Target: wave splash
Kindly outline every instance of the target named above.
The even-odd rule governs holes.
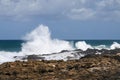
[[[78,43],[77,41],[75,45],[77,49],[82,49],[80,50],[86,51],[88,49],[96,49],[100,50],[104,49],[111,50],[118,48],[120,48],[120,44],[116,42],[112,42],[114,43],[110,46],[104,45],[93,46],[89,44],[88,44],[84,41],[78,41]]]
[[[77,49],[82,49],[80,50],[86,51],[88,49],[93,49],[93,47],[85,42],[86,41],[80,41],[75,44],[75,45]]]
[[[25,36],[25,40],[27,40],[27,42],[22,44],[22,53],[26,55],[35,54],[47,54],[59,52],[62,50],[71,50],[73,49],[69,42],[61,40],[56,39],[52,39],[51,36],[50,32],[47,26],[41,25],[35,29],[30,33]]]
[[[41,25],[38,26],[38,27],[24,37],[24,38],[27,42],[22,44],[22,50],[19,52],[12,52],[0,51],[0,63],[7,62],[15,61],[17,59],[13,58],[16,56],[20,56],[33,55],[33,54],[38,55],[49,54],[49,56],[47,56],[47,60],[56,59],[54,60],[66,59],[66,57],[78,56],[76,55],[78,54],[72,54],[77,52],[72,52],[76,49],[80,49],[84,51],[86,51],[88,49],[109,49],[107,50],[113,49],[120,48],[120,44],[116,42],[112,42],[114,43],[112,45],[108,47],[105,45],[93,46],[89,44],[88,44],[84,41],[80,41],[76,43],[75,42],[75,46],[76,48],[73,47],[73,44],[72,44],[68,41],[61,40],[57,39],[53,39],[51,38],[51,34],[47,26]],[[68,52],[58,54],[50,55],[53,53],[58,53],[63,50],[68,50]],[[85,55],[80,55],[83,56]],[[79,56],[78,58],[80,58]]]
[[[24,38],[27,42],[22,44],[22,50],[19,52],[12,52],[0,51],[0,63],[5,62],[11,61],[15,61],[14,55],[15,56],[20,56],[33,55],[33,54],[37,55],[48,54],[55,53],[59,52],[63,50],[73,50],[73,48],[68,41],[60,40],[56,39],[52,39],[51,36],[51,34],[47,26],[41,25],[38,26],[38,27],[24,37]]]

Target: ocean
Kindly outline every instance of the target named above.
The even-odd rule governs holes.
[[[100,46],[102,47],[101,48],[106,48],[104,47],[109,48],[111,47],[109,46],[112,46],[115,42],[119,44],[120,44],[120,40],[66,40],[64,41],[68,41],[71,45],[72,46],[75,48],[78,48],[74,45],[78,42],[85,42],[87,44],[91,45],[92,47],[96,47]],[[23,40],[0,40],[0,51],[4,51],[17,52],[21,51],[22,44],[27,42]],[[104,46],[102,46],[101,45],[102,45]]]
[[[81,49],[82,51],[86,51],[88,49],[105,49],[109,50],[113,49],[120,48],[120,40],[63,40],[51,38],[51,34],[48,27],[43,25],[39,25],[39,26],[24,37],[23,40],[0,40],[0,63],[7,62],[11,62],[17,60],[22,60],[22,58],[31,55],[38,55],[42,57],[45,57],[46,60],[67,60],[67,57],[74,57],[78,59],[83,56],[84,56],[83,54],[79,53],[79,57],[75,56],[77,55],[75,50],[77,49]],[[62,50],[67,50],[67,52],[65,52]],[[63,51],[62,53],[59,52]]]

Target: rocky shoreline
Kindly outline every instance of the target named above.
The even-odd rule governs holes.
[[[52,60],[46,61],[48,60],[43,60],[39,61],[38,59],[34,59],[37,57],[35,55],[30,57],[30,55],[28,61],[23,61],[7,62],[0,65],[0,80],[120,80],[120,52],[119,54],[120,49],[115,49],[117,50],[103,50],[104,54],[94,54],[97,51],[93,50],[88,50],[85,52],[93,52],[93,54],[92,54],[88,54],[81,58],[76,60],[70,60],[66,61],[60,60]]]
[[[14,56],[14,59],[19,60],[26,60],[24,61],[29,60],[65,60],[63,61],[72,60],[79,59],[83,57],[88,55],[103,54],[115,54],[120,53],[120,49],[118,49],[120,48],[111,50],[103,49],[100,50],[96,49],[87,49],[86,51],[80,50],[82,49],[70,50],[66,50],[60,51],[62,52],[48,54],[36,55],[32,54],[34,55],[19,56]]]

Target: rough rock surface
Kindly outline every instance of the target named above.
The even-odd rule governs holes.
[[[46,54],[39,55],[41,54],[36,55],[32,54],[34,55],[19,56],[14,56],[14,59],[17,60],[66,60],[64,61],[69,60],[71,60],[80,59],[80,58],[88,55],[103,54],[116,54],[120,55],[119,52],[120,54],[120,48],[116,49],[118,48],[112,50],[102,49],[101,50],[95,49],[87,49],[86,51],[80,50],[82,49],[68,50],[64,50],[60,52],[56,53]]]
[[[57,61],[53,60],[49,61],[42,60],[42,61],[33,60],[29,60],[25,62],[26,61],[20,61],[10,62],[4,63],[0,65],[0,80],[120,80],[120,56],[116,54],[108,54],[100,55],[96,54],[98,55],[88,55],[78,60],[74,60],[64,61],[61,60]]]

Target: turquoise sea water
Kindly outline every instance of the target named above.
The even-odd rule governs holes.
[[[21,40],[0,40],[0,51],[14,51],[12,52],[17,51],[21,51],[22,43],[25,43],[25,41]],[[80,41],[84,41],[88,44],[92,45],[90,46],[95,46],[104,45],[109,46],[113,44],[113,42],[115,42],[120,43],[120,40],[65,40],[68,41],[72,44],[71,45],[75,47],[75,43],[76,43]]]
[[[0,51],[20,51],[22,46],[22,42],[23,43],[25,42],[21,40],[0,40]]]

